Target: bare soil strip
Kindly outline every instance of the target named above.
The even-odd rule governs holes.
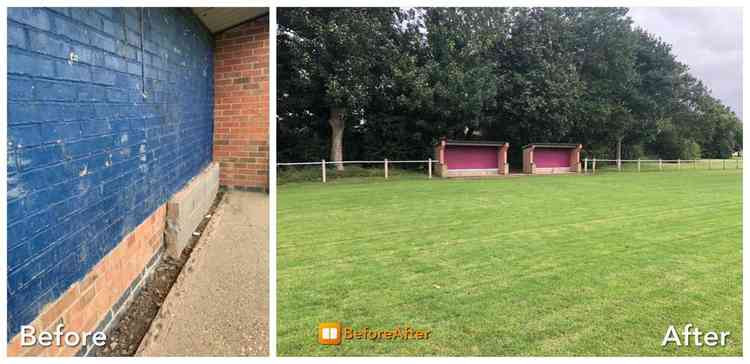
[[[115,320],[108,333],[106,345],[93,349],[88,356],[134,356],[143,338],[148,331],[160,308],[196,245],[202,236],[205,228],[210,221],[225,192],[219,191],[208,213],[196,230],[199,234],[192,237],[188,245],[183,251],[179,260],[164,256],[146,282],[127,307]]]

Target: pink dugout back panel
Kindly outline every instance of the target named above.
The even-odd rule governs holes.
[[[494,169],[498,168],[498,146],[471,146],[447,145],[445,148],[445,160],[449,169]]]
[[[533,152],[533,156],[534,162],[538,168],[565,167],[570,167],[570,157],[571,149],[551,148],[548,149],[536,147]]]

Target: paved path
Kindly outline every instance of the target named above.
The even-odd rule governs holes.
[[[269,270],[268,265],[268,195],[261,193],[229,191],[225,195],[166,299],[163,306],[142,343],[137,355],[146,356],[233,356],[268,355]]]

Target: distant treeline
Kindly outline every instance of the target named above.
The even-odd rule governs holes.
[[[520,146],[532,142],[574,142],[584,144],[584,156],[616,157],[619,144],[623,158],[725,158],[741,148],[742,125],[735,114],[714,97],[702,82],[690,74],[687,66],[676,60],[670,45],[634,25],[625,8],[282,8],[278,9],[277,126],[277,159],[285,161],[427,158],[440,137],[506,141],[512,144],[511,162],[518,164]]]

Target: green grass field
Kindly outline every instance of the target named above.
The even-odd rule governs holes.
[[[381,178],[340,179],[330,183],[290,183],[278,187],[277,224],[277,305],[278,355],[491,355],[495,356],[626,355],[742,355],[741,170],[728,170],[633,173],[604,173],[594,176],[568,175],[455,180],[428,179],[411,174],[385,181]],[[429,341],[346,341],[336,347],[317,344],[317,323],[337,320],[353,328],[390,329],[399,325],[432,330]],[[726,347],[660,347],[668,325],[678,326],[678,332],[687,322],[705,330],[732,332]]]

